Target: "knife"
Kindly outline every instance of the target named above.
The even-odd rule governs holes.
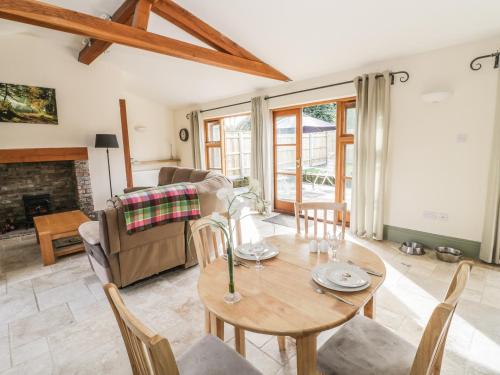
[[[353,262],[349,260],[348,259],[348,263],[357,267],[361,269],[367,273],[378,277],[382,277],[384,275],[381,273],[368,268],[359,266],[357,265]]]

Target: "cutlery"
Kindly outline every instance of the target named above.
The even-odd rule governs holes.
[[[372,270],[368,268],[359,266],[357,265],[353,262],[349,260],[348,259],[347,263],[357,267],[361,269],[367,273],[375,276],[382,277],[383,275],[382,273]]]
[[[233,262],[235,266],[242,266],[246,268],[249,268],[249,266],[245,263],[241,261],[234,259],[233,258]],[[227,260],[227,255],[225,255],[224,254],[223,258],[226,262]]]
[[[325,291],[324,289],[318,287],[314,287],[316,292],[319,294],[327,294],[332,296],[338,300],[349,305],[354,306],[355,306],[355,304],[333,293],[329,291]]]

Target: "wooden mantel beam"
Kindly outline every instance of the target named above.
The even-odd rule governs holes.
[[[90,43],[81,50],[79,54],[78,60],[82,63],[89,65],[110,47],[112,43],[107,42],[102,40],[90,39]],[[116,11],[112,16],[111,19],[114,22],[131,25],[133,19],[134,13],[138,0],[126,0]]]
[[[171,0],[158,0],[154,2],[152,9],[154,13],[177,26],[193,36],[219,51],[224,52],[247,59],[257,61],[262,61],[221,33],[188,11]]]
[[[0,5],[0,18],[21,22],[84,36],[112,43],[116,43],[132,47],[228,69],[273,79],[285,81],[289,81],[288,77],[266,64],[258,61],[254,61],[169,38],[126,25],[77,12],[32,0],[1,0]]]

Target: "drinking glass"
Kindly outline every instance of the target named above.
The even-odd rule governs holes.
[[[265,248],[262,242],[259,242],[254,245],[252,249],[252,253],[253,253],[256,259],[256,261],[255,268],[259,270],[265,267],[261,264],[261,258],[265,251]]]
[[[337,262],[339,261],[337,258],[337,250],[339,245],[337,236],[336,236],[335,232],[329,232],[327,236],[330,248],[332,251],[332,260],[333,262]]]

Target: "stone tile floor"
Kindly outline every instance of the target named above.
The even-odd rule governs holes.
[[[97,279],[90,268],[85,254],[78,254],[60,259],[54,266],[42,267],[37,243],[32,235],[20,238],[0,241],[0,374],[127,374],[131,372],[124,346],[116,323]],[[376,320],[416,345],[433,308],[443,297],[456,265],[439,262],[431,252],[422,257],[412,257],[401,254],[394,243],[357,240],[381,256],[387,265],[387,278],[378,295]],[[500,272],[498,268],[482,265],[474,268],[468,287],[459,306],[450,330],[444,362],[443,373],[452,375],[469,374],[500,374]],[[124,299],[133,312],[149,326],[169,339],[176,355],[180,355],[203,335],[203,309],[196,292],[198,267],[185,270],[177,269],[138,283],[123,290]],[[292,340],[287,341],[287,351],[280,354],[274,337],[247,333],[247,358],[265,374],[295,374],[295,348]],[[247,239],[285,233],[294,233],[293,229],[264,222],[257,217],[245,219],[243,232]],[[233,346],[232,329],[226,328],[226,342]],[[318,337],[320,345],[334,332],[324,332]]]

